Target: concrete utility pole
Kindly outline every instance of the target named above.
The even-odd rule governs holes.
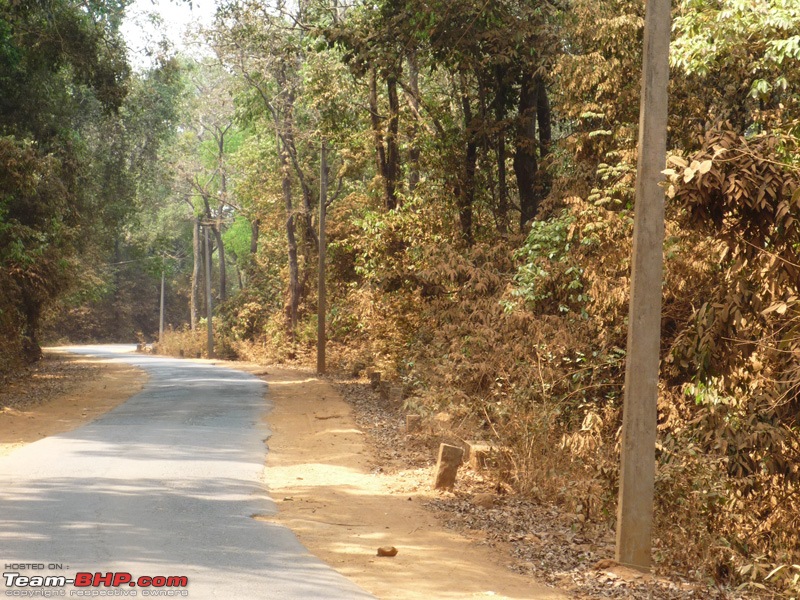
[[[206,286],[207,304],[207,350],[208,358],[214,358],[213,327],[212,322],[213,314],[212,297],[211,274],[211,253],[208,232],[208,225],[204,225],[205,256]]]
[[[326,213],[328,176],[327,171],[327,149],[326,140],[322,140],[320,155],[320,187],[319,210],[319,246],[318,291],[318,329],[317,352],[317,374],[324,374],[326,370],[326,286],[325,282],[326,266]]]
[[[160,307],[159,330],[159,336],[158,340],[160,344],[163,342],[164,329],[165,315],[165,273],[162,268],[161,282],[160,293]]]
[[[640,115],[630,303],[621,452],[620,481],[617,521],[616,558],[620,563],[642,569],[649,569],[651,562],[651,541],[653,512],[662,286],[664,219],[664,191],[659,185],[666,160],[667,99],[669,71],[670,0],[646,0],[642,89]]]

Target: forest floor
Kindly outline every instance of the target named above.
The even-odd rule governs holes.
[[[455,492],[433,492],[431,482],[434,458],[432,436],[405,435],[402,410],[384,401],[362,380],[317,379],[310,370],[202,360],[247,371],[267,381],[274,409],[264,417],[271,431],[264,477],[279,512],[255,517],[289,526],[312,553],[378,597],[406,600],[461,598],[535,599],[564,598],[734,598],[730,593],[712,586],[638,573],[613,563],[613,537],[576,527],[575,515],[564,515],[555,507],[526,502],[493,483],[490,475],[461,470]],[[0,390],[0,453],[8,453],[16,446],[80,426],[126,400],[141,388],[147,377],[136,368],[48,351],[45,360]],[[377,557],[377,548],[392,545],[399,551],[395,557]]]

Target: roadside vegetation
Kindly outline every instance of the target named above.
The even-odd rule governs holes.
[[[312,0],[293,6],[240,0],[221,4],[214,27],[196,33],[212,50],[203,60],[162,53],[147,72],[131,73],[116,29],[120,14],[101,2],[87,11],[66,0],[51,0],[32,11],[0,1],[0,75],[4,83],[0,128],[0,325],[8,342],[0,350],[3,369],[38,356],[38,334],[71,339],[154,339],[158,330],[158,284],[165,274],[167,331],[158,350],[182,356],[204,355],[207,306],[204,255],[210,253],[216,353],[250,360],[313,363],[316,349],[320,186],[327,184],[327,322],[329,368],[353,374],[374,368],[403,388],[406,410],[427,416],[446,411],[463,436],[509,448],[512,466],[501,476],[521,494],[557,502],[599,526],[614,528],[624,372],[644,3],[412,0],[349,4]],[[800,594],[800,443],[797,419],[800,407],[800,160],[800,7],[791,0],[680,0],[673,5],[665,273],[659,411],[656,568],[755,590]],[[319,168],[323,144],[328,168]]]

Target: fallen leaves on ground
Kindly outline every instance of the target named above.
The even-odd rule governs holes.
[[[0,411],[8,409],[22,411],[44,404],[53,398],[67,392],[80,382],[96,378],[102,368],[99,364],[83,361],[75,358],[47,352],[40,361],[9,375],[0,389]]]

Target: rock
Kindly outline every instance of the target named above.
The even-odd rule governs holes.
[[[464,452],[462,448],[446,444],[441,444],[439,450],[436,468],[436,473],[434,481],[434,489],[450,489],[454,488],[458,468],[462,462]]]
[[[384,546],[377,549],[377,556],[382,557],[393,557],[398,554],[398,550],[393,546]]]

